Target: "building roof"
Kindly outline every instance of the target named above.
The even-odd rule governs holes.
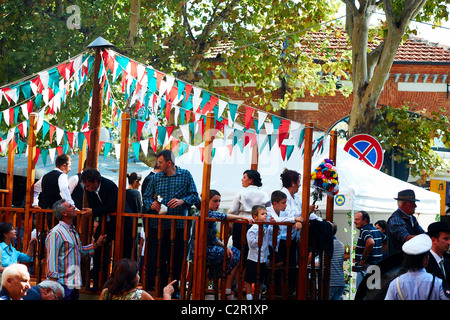
[[[421,38],[410,36],[405,42],[401,44],[394,60],[394,63],[441,63],[445,64],[450,63],[450,47],[431,42]],[[348,38],[343,30],[338,29],[333,32],[326,32],[322,31],[314,32],[309,32],[298,45],[302,47],[304,52],[308,55],[314,54],[317,59],[324,58],[320,56],[326,54],[324,50],[320,50],[321,47],[334,50],[335,54],[340,54],[351,49]],[[232,49],[235,44],[231,41],[219,44],[211,48],[207,55],[208,58],[218,58],[223,54]],[[369,43],[369,48],[373,49],[381,42],[381,38],[375,38],[373,42]]]

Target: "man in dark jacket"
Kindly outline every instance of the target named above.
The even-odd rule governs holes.
[[[110,258],[110,249],[111,241],[114,240],[115,234],[116,220],[115,216],[110,216],[111,213],[115,213],[117,210],[118,188],[114,182],[104,177],[102,177],[98,170],[92,168],[82,171],[81,180],[84,186],[87,200],[88,208],[83,208],[83,212],[86,214],[92,214],[93,219],[99,218],[99,224],[94,235],[95,241],[101,234],[103,219],[101,218],[105,217],[106,224],[105,228],[107,237],[107,241],[104,246],[104,260],[103,262],[104,280],[106,280],[108,265]],[[98,283],[101,261],[101,248],[95,250],[93,271],[94,286],[91,291],[98,291]]]
[[[429,225],[427,234],[429,235],[432,241],[432,246],[430,252],[430,257],[428,265],[426,268],[427,272],[434,274],[439,278],[443,279],[443,284],[450,288],[450,256],[448,252],[450,245],[450,223],[441,221],[439,222],[435,222]]]
[[[387,223],[387,234],[389,241],[389,246],[388,253],[391,255],[402,251],[402,245],[413,237],[425,232],[418,223],[416,218],[413,215],[417,206],[415,201],[421,201],[415,198],[414,190],[409,189],[398,192],[398,198],[394,198],[398,203],[398,209],[392,214]]]

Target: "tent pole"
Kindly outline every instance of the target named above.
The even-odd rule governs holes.
[[[104,80],[103,75],[99,82],[99,74],[102,58],[102,47],[95,47],[94,74],[93,82],[92,103],[91,113],[89,127],[91,131],[90,142],[87,154],[86,163],[86,167],[98,169],[98,160],[100,140],[100,130],[102,118],[103,97],[102,97],[104,86]]]
[[[200,218],[196,227],[195,244],[195,249],[193,291],[193,300],[204,300],[205,296],[206,280],[206,256],[207,234],[207,223],[205,219],[208,215],[209,209],[209,197],[211,174],[212,154],[214,126],[214,113],[208,112],[206,120],[206,124],[204,137],[205,143],[203,162],[203,175],[202,182],[201,205],[201,209]]]
[[[251,169],[254,170],[258,171],[258,159],[259,161],[258,147],[257,143],[255,143],[252,148],[252,152]]]
[[[8,145],[8,161],[7,172],[6,189],[9,191],[6,195],[6,201],[4,205],[7,207],[12,207],[13,192],[14,178],[14,167],[15,153],[14,140],[11,140]],[[6,213],[7,217],[6,221],[9,221],[9,213]]]
[[[323,275],[320,292],[321,300],[329,300],[330,276],[331,258],[325,252],[324,257],[324,264]],[[329,159],[333,161],[333,162],[336,167],[337,155],[336,157],[337,145],[337,131],[334,130],[330,132]],[[326,214],[326,220],[330,222],[334,222],[334,197],[327,195]]]
[[[122,113],[121,139],[120,156],[119,176],[118,185],[118,197],[116,217],[115,251],[114,254],[115,262],[122,258],[123,248],[123,218],[121,214],[125,212],[126,190],[126,181],[127,173],[128,153],[129,140],[130,128],[130,113]]]
[[[27,170],[26,193],[26,199],[24,211],[25,215],[24,231],[23,246],[23,253],[28,249],[32,228],[32,224],[33,218],[31,211],[31,207],[33,202],[34,193],[36,153],[36,134],[37,136],[36,127],[36,121],[37,117],[36,113],[31,113],[29,119],[28,146],[28,161]]]
[[[303,221],[304,221],[300,239],[300,251],[298,265],[299,268],[298,275],[297,300],[306,300],[307,296],[307,279],[308,247],[309,216],[310,196],[311,165],[312,151],[313,123],[305,123],[304,153],[303,180],[302,187],[302,206],[301,210]]]

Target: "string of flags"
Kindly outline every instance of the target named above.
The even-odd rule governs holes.
[[[99,75],[94,81],[105,82],[103,94],[105,112],[110,112],[115,127],[120,127],[120,116],[123,111],[112,87],[120,82],[120,90],[124,101],[131,99],[129,106],[135,106],[130,125],[130,136],[136,135],[137,141],[130,144],[137,159],[141,149],[147,157],[149,144],[155,153],[158,147],[178,149],[178,156],[182,155],[189,147],[197,147],[202,154],[202,145],[195,145],[194,137],[198,134],[204,135],[206,115],[210,112],[214,112],[215,134],[221,131],[231,153],[236,144],[242,151],[247,145],[251,148],[257,144],[260,155],[266,147],[271,151],[274,145],[278,145],[283,161],[289,160],[294,148],[301,148],[304,140],[304,125],[245,105],[241,105],[228,101],[205,90],[147,66],[108,49],[103,51]],[[37,113],[37,127],[38,137],[42,133],[42,139],[49,139],[49,146],[55,140],[57,148],[37,148],[37,156],[46,164],[48,156],[53,163],[55,153],[68,153],[69,149],[82,148],[85,139],[90,148],[89,112],[84,115],[80,132],[72,132],[54,125],[46,119],[61,112],[69,97],[79,94],[80,88],[88,81],[95,57],[87,52],[83,53],[56,66],[40,72],[29,80],[25,80],[13,85],[0,87],[0,105],[4,100],[10,107],[0,112],[0,124],[3,120],[10,129],[0,137],[0,152],[6,152],[7,146],[12,138],[20,156],[28,145],[19,138],[26,139],[29,125],[28,115],[33,112]],[[120,142],[100,141],[100,147],[103,151],[105,159],[114,149],[116,157],[120,157]],[[323,136],[313,142],[313,152],[323,152]],[[174,136],[175,127],[179,129],[181,136]],[[240,115],[244,121],[243,125],[236,120]],[[21,113],[25,121],[17,122]],[[93,101],[91,92],[89,107]],[[244,113],[237,111],[240,106]],[[173,118],[173,125],[168,125]]]

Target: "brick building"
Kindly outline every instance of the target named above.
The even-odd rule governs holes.
[[[450,47],[442,46],[436,43],[431,43],[419,38],[409,38],[400,46],[390,73],[378,102],[381,105],[402,106],[405,102],[417,110],[438,111],[442,108],[450,107],[448,76],[450,72]],[[312,122],[318,130],[328,131],[332,129],[334,125],[349,115],[353,96],[345,97],[339,92],[333,96],[320,96],[300,98],[296,101],[289,102],[286,114],[286,118],[302,123]],[[258,109],[258,106],[252,104],[251,100],[233,90],[233,86],[226,78],[217,80],[222,87],[217,88],[218,93],[232,100]],[[331,37],[324,33],[316,32],[312,38],[322,42],[326,37],[332,47],[337,50],[348,50],[348,43],[346,35],[338,38]],[[213,61],[222,53],[225,46],[214,48],[211,57]],[[346,86],[352,86],[351,79],[340,82]],[[450,108],[443,114],[450,117]],[[272,112],[280,116],[280,111]]]

